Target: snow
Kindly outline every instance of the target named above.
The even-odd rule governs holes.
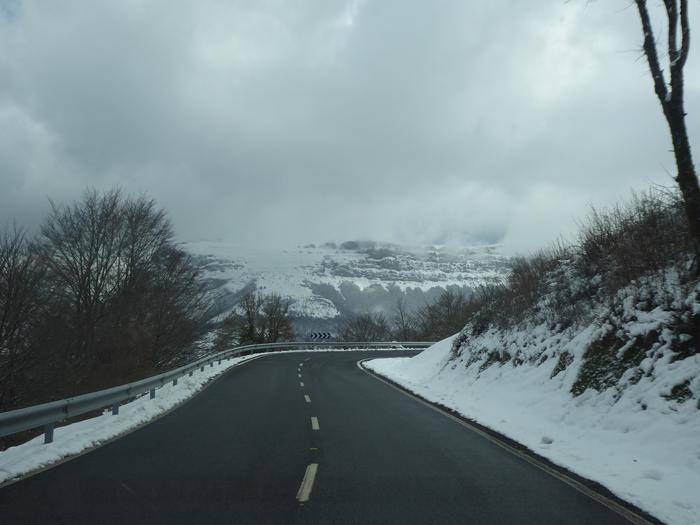
[[[178,384],[173,386],[171,382],[157,390],[155,399],[151,400],[146,394],[131,402],[120,406],[119,413],[116,417],[107,409],[100,416],[56,428],[53,443],[45,444],[43,434],[27,442],[0,452],[0,483],[8,481],[84,452],[130,431],[148,422],[170,410],[192,397],[214,378],[233,367],[255,358],[293,353],[332,352],[355,352],[359,349],[319,349],[292,350],[239,357],[205,368],[204,372],[196,371],[192,377],[185,376],[178,379]],[[396,348],[378,348],[371,351],[401,351]]]
[[[423,248],[391,246],[390,255],[381,259],[372,258],[364,251],[338,249],[324,246],[255,248],[223,242],[200,241],[182,244],[183,248],[203,261],[203,278],[217,280],[225,291],[238,292],[254,282],[259,290],[276,293],[293,299],[291,310],[294,315],[325,319],[336,318],[340,313],[332,301],[314,292],[313,285],[328,285],[342,295],[341,284],[351,283],[363,290],[372,286],[396,286],[402,290],[415,289],[426,291],[436,287],[459,286],[467,285],[476,288],[481,285],[502,281],[506,272],[505,257],[501,255],[497,246],[479,246],[448,250],[442,247]]]
[[[518,366],[512,361],[480,369],[481,361],[468,363],[469,354],[463,353],[456,358],[451,352],[456,336],[443,340],[413,358],[382,358],[365,362],[365,366],[427,399],[447,407],[524,445],[555,463],[602,484],[618,496],[670,524],[687,525],[700,523],[700,414],[695,399],[682,403],[665,399],[671,387],[686,379],[690,379],[692,392],[700,392],[700,356],[696,355],[673,363],[665,357],[654,362],[654,375],[626,385],[624,389],[610,388],[601,392],[589,388],[577,398],[569,392],[580,363],[581,349],[596,337],[598,328],[592,325],[573,336],[559,335],[558,350],[567,349],[576,359],[566,370],[551,377],[557,359],[549,359],[540,364],[527,362]],[[490,331],[467,344],[474,348],[478,346],[504,349],[508,341],[538,340],[544,349],[556,342],[542,325],[505,335]],[[665,312],[658,311],[639,322],[658,327],[658,320],[665,318]]]
[[[315,348],[311,350],[307,349],[287,350],[283,352],[284,354],[293,353],[316,353],[339,352],[353,352],[364,351],[371,352],[384,351],[388,352],[403,351],[420,351],[420,349],[407,348],[403,347],[370,348],[362,347],[350,347],[346,348]]]
[[[112,415],[110,410],[105,410],[101,416],[55,428],[54,443],[44,444],[43,434],[27,442],[0,452],[0,484],[78,454],[128,432],[156,418],[192,397],[214,378],[233,367],[255,358],[270,354],[260,354],[234,358],[211,367],[207,366],[203,372],[197,371],[193,375],[179,378],[177,385],[167,384],[157,390],[155,399],[151,400],[147,393],[131,402],[120,406],[118,416]]]

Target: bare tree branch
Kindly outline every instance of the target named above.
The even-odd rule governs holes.
[[[647,7],[646,0],[635,0],[641,21],[644,34],[644,40],[643,47],[653,79],[655,92],[662,105],[665,106],[668,101],[668,89],[659,62],[654,35]]]

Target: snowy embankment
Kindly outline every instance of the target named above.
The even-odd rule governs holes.
[[[214,378],[231,368],[251,359],[270,354],[259,354],[234,358],[211,367],[207,366],[203,372],[196,372],[192,377],[186,376],[180,378],[177,385],[167,384],[157,390],[155,399],[150,399],[148,393],[127,404],[122,405],[117,416],[112,415],[110,410],[105,410],[101,416],[55,428],[54,443],[44,444],[43,434],[27,442],[0,452],[0,484],[86,451],[134,429],[162,415],[192,397]]]
[[[102,415],[93,418],[56,428],[53,443],[45,444],[43,434],[27,442],[0,452],[0,484],[48,466],[86,451],[124,434],[162,415],[192,397],[213,379],[234,366],[258,357],[280,355],[291,353],[309,353],[309,349],[251,355],[240,357],[208,367],[202,372],[196,372],[192,377],[186,376],[179,378],[177,385],[167,384],[157,390],[155,399],[151,400],[147,393],[129,403],[122,405],[117,416],[113,416],[110,409],[105,409]],[[319,349],[312,352],[356,352],[360,349]],[[379,348],[371,351],[401,351],[396,348]]]
[[[621,291],[611,307],[600,307],[588,321],[565,328],[545,323],[520,323],[507,329],[491,327],[480,333],[468,325],[462,333],[434,345],[414,358],[381,358],[364,363],[368,368],[427,399],[449,408],[524,445],[557,464],[605,486],[616,495],[670,524],[700,524],[700,354],[678,354],[678,344],[688,340],[682,329],[683,312],[698,313],[698,288],[690,296],[638,303],[630,299],[644,292],[643,287]]]

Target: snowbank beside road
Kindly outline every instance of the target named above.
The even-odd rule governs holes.
[[[177,385],[167,384],[157,390],[155,399],[150,399],[147,393],[131,402],[121,406],[118,415],[114,417],[108,409],[101,416],[55,428],[54,443],[44,444],[43,434],[27,442],[0,452],[0,483],[19,477],[90,449],[134,429],[172,409],[193,396],[215,377],[235,366],[251,359],[264,356],[268,353],[234,358],[211,367],[207,366],[203,372],[197,371],[192,377],[186,376],[179,378]]]
[[[427,399],[445,406],[517,441],[552,461],[605,486],[617,495],[669,523],[687,525],[700,523],[700,412],[693,402],[680,403],[666,400],[663,396],[679,376],[700,368],[700,354],[679,362],[665,363],[662,371],[657,363],[656,380],[642,381],[628,387],[622,394],[613,388],[600,392],[590,389],[575,398],[569,391],[576,369],[552,375],[557,364],[555,358],[536,365],[509,361],[484,367],[482,361],[470,362],[468,352],[455,357],[451,352],[455,336],[440,342],[413,358],[382,358],[365,362],[365,366]]]
[[[254,358],[295,353],[356,352],[361,349],[339,349],[327,348],[310,350],[306,349],[266,353],[240,357],[205,368],[204,372],[196,372],[192,377],[186,376],[179,378],[176,387],[169,383],[156,391],[156,398],[151,400],[147,394],[120,407],[118,416],[113,416],[107,408],[102,415],[55,429],[54,443],[44,444],[43,434],[27,442],[0,452],[0,483],[6,482],[83,452],[130,431],[154,419],[190,398],[203,388],[207,383],[232,367]],[[390,347],[385,348],[371,349],[369,351],[400,351],[405,349]]]

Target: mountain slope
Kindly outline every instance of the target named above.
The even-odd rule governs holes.
[[[403,297],[409,307],[422,305],[435,299],[445,288],[456,288],[467,294],[481,285],[502,283],[508,271],[508,258],[499,253],[498,246],[480,246],[458,249],[448,249],[443,247],[411,248],[371,242],[348,242],[338,245],[331,243],[292,248],[249,248],[222,242],[202,241],[184,244],[183,248],[194,256],[201,268],[211,301],[210,318],[216,319],[232,310],[245,292],[255,289],[278,293],[292,300],[292,313],[303,330],[321,329],[333,326],[340,317],[359,311],[390,311],[398,297]]]

